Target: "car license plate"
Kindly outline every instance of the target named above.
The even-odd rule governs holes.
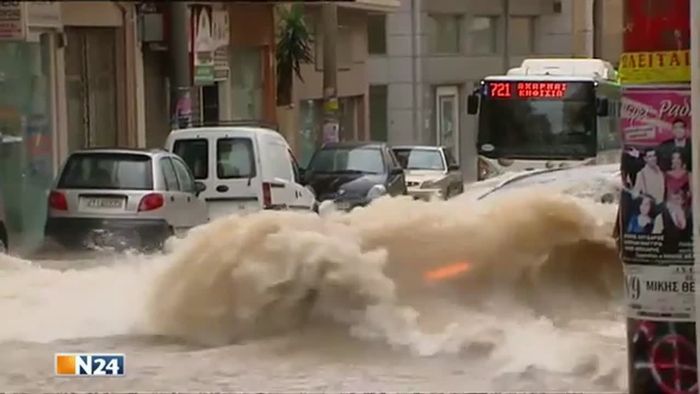
[[[124,200],[120,198],[87,198],[84,200],[86,208],[97,209],[121,209],[123,206]]]
[[[349,202],[335,202],[335,205],[337,209],[342,210],[346,210],[350,209],[351,205]]]

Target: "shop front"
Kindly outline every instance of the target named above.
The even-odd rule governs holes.
[[[18,16],[17,22],[3,21],[0,27],[0,200],[4,204],[0,208],[4,210],[10,241],[10,251],[16,253],[30,252],[41,244],[43,236],[43,229],[46,213],[46,200],[56,167],[56,138],[57,132],[55,91],[56,81],[56,61],[57,35],[55,29],[60,28],[60,11],[52,14],[57,8],[49,2],[25,3],[5,2],[1,7],[8,8],[17,7],[13,10],[5,10]]]

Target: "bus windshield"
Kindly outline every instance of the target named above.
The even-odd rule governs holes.
[[[596,119],[595,90],[593,82],[564,81],[486,81],[483,85],[479,123],[478,146],[479,153],[489,158],[534,159],[577,159],[596,156]]]

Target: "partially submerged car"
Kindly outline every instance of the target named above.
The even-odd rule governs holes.
[[[450,150],[443,146],[404,145],[392,147],[393,151],[405,171],[408,193],[416,199],[428,200],[435,198],[445,200],[462,193],[464,189],[463,176],[459,165],[453,156]]]
[[[205,202],[198,197],[203,187],[194,178],[184,161],[177,155],[161,150],[117,149],[86,149],[71,154],[59,174],[48,200],[48,216],[45,228],[45,237],[68,249],[78,249],[98,247],[132,248],[146,250],[160,249],[168,237],[185,233],[189,228],[208,222],[208,214]]]
[[[584,198],[603,203],[618,203],[622,187],[620,164],[599,164],[595,165],[585,165],[570,167],[534,170],[503,174],[502,176],[471,184],[466,192],[473,198],[480,200],[502,192],[527,188],[541,187],[554,189],[562,193]]]
[[[391,150],[386,143],[358,141],[356,142],[327,143],[315,152],[304,172],[303,178],[304,184],[312,188],[316,195],[319,202],[332,201],[338,209],[347,211],[359,206],[365,206],[375,199],[385,195],[395,196],[407,194],[404,171]]]

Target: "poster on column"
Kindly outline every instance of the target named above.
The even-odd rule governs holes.
[[[621,257],[626,264],[677,265],[693,266],[691,185],[691,167],[690,90],[688,85],[673,86],[646,86],[624,87],[622,99],[622,130],[623,150],[621,160],[623,188],[620,205],[621,209],[620,222],[621,234]]]
[[[695,324],[687,322],[656,321],[632,319],[627,319],[627,330],[630,385],[628,393],[653,393],[686,394],[698,394],[696,354]]]

